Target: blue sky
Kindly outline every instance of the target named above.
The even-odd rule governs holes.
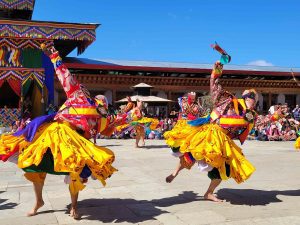
[[[222,1],[218,0],[95,0],[76,1],[72,0],[36,0],[33,16],[33,20],[88,23],[98,23],[102,24],[97,30],[97,40],[79,57],[98,59],[113,59],[159,61],[203,63],[212,63],[219,58],[219,54],[211,49],[209,45],[217,41],[232,57],[232,64],[244,65],[253,63],[257,65],[270,65],[288,67],[299,67],[300,53],[300,0],[253,0],[249,1],[237,0]],[[69,56],[76,56],[75,51]]]

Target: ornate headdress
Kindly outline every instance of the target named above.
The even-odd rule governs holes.
[[[189,91],[188,96],[196,96],[196,93],[194,92],[190,92]]]
[[[243,99],[250,98],[256,101],[255,102],[259,101],[258,100],[258,94],[255,89],[248,89],[250,90],[245,90],[242,95],[242,97]]]
[[[188,103],[191,104],[195,101],[196,93],[194,92],[189,92],[188,95]]]

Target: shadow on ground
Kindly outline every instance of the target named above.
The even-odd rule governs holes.
[[[298,190],[288,190],[280,191],[276,190],[268,191],[264,190],[244,189],[228,189],[224,188],[226,189],[220,189],[217,193],[218,197],[224,199],[234,205],[247,205],[251,206],[260,205],[266,205],[272,203],[281,202],[283,201],[279,199],[278,200],[277,195],[294,196],[300,196],[300,189]]]
[[[191,191],[187,191],[189,192],[184,192],[176,196],[161,199],[147,200],[123,199],[89,199],[83,200],[78,202],[78,206],[79,212],[82,216],[82,219],[89,220],[95,220],[100,221],[105,223],[118,222],[123,222],[136,223],[151,220],[155,220],[156,215],[157,216],[168,212],[157,207],[166,207],[174,205],[189,203],[189,202],[203,200],[203,197],[199,196],[195,193]]]
[[[111,147],[122,146],[119,144],[115,144],[105,145],[101,145],[101,143],[97,143],[98,146],[103,147],[108,147],[106,148]]]
[[[160,148],[158,149],[164,148],[168,148],[168,146],[166,145],[144,145],[146,146],[142,146],[141,148],[148,149],[153,149]]]
[[[17,203],[9,203],[11,202],[5,203],[8,199],[1,199],[0,197],[0,210],[11,209],[12,209],[18,205]],[[0,192],[0,196],[2,193],[4,192]]]

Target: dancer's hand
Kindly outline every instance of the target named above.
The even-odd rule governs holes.
[[[217,78],[221,76],[222,74],[223,64],[220,63],[220,61],[216,61],[214,65],[212,73],[212,77],[216,79]]]
[[[221,63],[219,60],[215,62],[214,67],[215,70],[222,70],[223,68],[223,64],[221,64]]]
[[[41,47],[42,51],[47,55],[49,56],[54,53],[57,52],[57,51],[54,46],[54,43],[52,42],[48,42],[50,43],[42,43],[40,47]]]

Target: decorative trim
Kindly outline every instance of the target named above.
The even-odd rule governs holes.
[[[142,82],[151,85],[155,87],[168,86],[193,87],[204,87],[209,88],[210,82],[210,78],[183,78],[161,77],[156,77],[134,76],[109,75],[85,74],[75,74],[80,83],[87,84],[96,84],[103,87],[103,85],[124,86],[129,87],[137,84]],[[289,88],[299,90],[299,88],[295,82],[290,80],[281,81],[271,80],[253,80],[231,79],[221,79],[220,81],[224,88],[262,88],[272,88],[285,89]]]
[[[80,41],[78,48],[78,54],[82,53],[90,44],[96,40],[96,32],[95,30],[98,25],[90,24],[78,24],[56,23],[49,22],[45,23],[43,22],[23,21],[0,20],[0,37],[20,38],[52,40],[73,40]]]
[[[41,44],[46,42],[44,40],[32,39],[25,39],[5,38],[1,38],[0,41],[0,47],[4,47],[2,46],[13,48],[35,48],[39,49]]]
[[[31,48],[34,49],[39,49],[41,43],[45,43],[46,42],[42,40],[26,39],[19,39],[4,38],[0,39],[0,66],[3,67],[23,67],[23,59],[24,61],[23,54],[23,49]]]
[[[29,10],[32,11],[34,7],[35,0],[0,0],[0,8],[9,9],[25,10]]]
[[[15,79],[19,80],[22,84],[22,85],[25,84],[28,79],[35,79],[37,83],[40,87],[43,87],[44,83],[45,76],[44,73],[44,69],[39,69],[13,68],[0,68],[0,80]]]

